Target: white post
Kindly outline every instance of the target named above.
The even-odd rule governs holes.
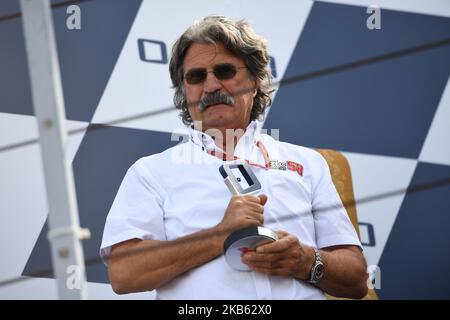
[[[51,245],[53,269],[58,286],[59,299],[86,299],[85,270],[82,246],[80,240],[89,236],[89,230],[83,230],[79,228],[79,220],[71,162],[67,157],[67,149],[64,105],[58,58],[53,27],[53,22],[49,0],[21,0],[22,19],[31,81],[33,104],[38,123],[40,144],[43,162],[49,213],[49,231],[48,236]]]

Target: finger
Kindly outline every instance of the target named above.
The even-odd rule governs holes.
[[[255,221],[256,221],[258,226],[260,226],[264,223],[264,219],[263,215],[255,213],[248,213],[245,218],[248,220]]]
[[[272,270],[277,269],[281,267],[280,263],[277,261],[260,261],[256,262],[252,262],[246,263],[251,269],[263,269]]]
[[[239,211],[238,215],[240,216],[253,217],[251,218],[263,219],[264,217],[264,213],[263,211],[259,211],[258,208],[246,208],[240,211]]]
[[[279,231],[276,231],[277,236],[278,234],[279,239],[281,239],[289,235],[289,233],[285,231],[281,230],[277,230]]]
[[[262,254],[252,251],[253,252],[248,252],[243,255],[243,260],[245,263],[250,262],[248,263],[265,262],[272,262],[284,259],[284,255],[277,253]]]
[[[294,244],[293,239],[293,237],[287,236],[276,241],[259,246],[256,250],[259,253],[269,253],[280,252],[284,251],[288,249]]]
[[[242,196],[238,196],[245,201],[251,202],[254,203],[260,204],[260,198],[256,196],[252,195],[240,195]]]
[[[264,206],[268,199],[267,195],[263,194],[259,194],[261,195],[258,195],[259,199],[261,205]]]
[[[246,204],[248,208],[257,213],[262,214],[264,211],[264,207],[262,205],[255,203],[251,202]]]

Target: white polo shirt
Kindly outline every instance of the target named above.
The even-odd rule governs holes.
[[[168,149],[163,152],[139,159],[126,173],[106,220],[100,253],[105,262],[112,245],[131,239],[173,240],[217,225],[222,219],[231,195],[218,169],[224,162],[206,152],[217,148],[212,138],[204,133],[191,129],[188,141]],[[267,169],[251,166],[262,186],[262,192],[269,197],[264,207],[265,226],[273,230],[283,230],[298,237],[301,242],[317,248],[322,248],[337,245],[361,245],[332,181],[327,163],[319,153],[311,149],[277,141],[267,134],[260,133],[261,123],[253,121],[237,144],[234,156],[264,165],[264,158],[256,144],[260,140],[267,150],[270,160],[282,162],[291,161],[301,165],[302,171]],[[157,298],[162,299],[323,299],[324,295],[321,290],[305,282],[286,277],[270,276],[261,273],[237,271],[230,269],[222,255],[217,258],[184,273],[157,290]]]

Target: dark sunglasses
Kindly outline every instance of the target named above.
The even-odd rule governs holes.
[[[204,68],[196,68],[192,69],[185,73],[184,77],[187,83],[192,85],[197,84],[203,83],[206,79],[209,72],[213,72],[213,73],[218,80],[227,80],[233,78],[236,74],[238,69],[247,68],[246,66],[241,67],[237,67],[232,64],[228,63],[221,64],[215,65],[212,71],[208,71]]]

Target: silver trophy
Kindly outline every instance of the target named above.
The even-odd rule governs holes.
[[[244,253],[251,250],[255,250],[256,247],[265,243],[272,242],[278,240],[278,236],[270,229],[260,226],[251,226],[232,232],[225,240],[224,245],[225,259],[230,267],[236,270],[245,271],[252,271],[249,267],[242,262],[241,258]],[[244,161],[240,161],[230,164],[224,164],[219,169],[225,183],[233,195],[240,194],[252,194],[257,195],[261,189],[261,185],[249,165]]]

